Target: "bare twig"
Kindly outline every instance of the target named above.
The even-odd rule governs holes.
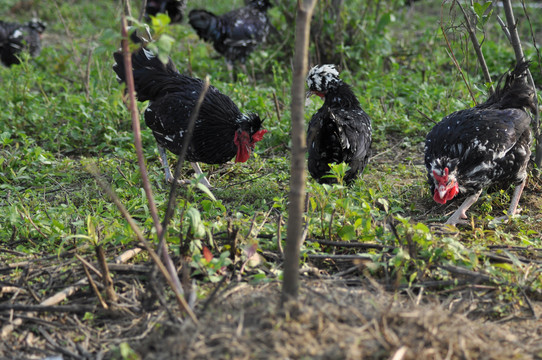
[[[163,228],[158,215],[158,211],[155,203],[150,184],[144,159],[141,137],[141,133],[138,108],[136,104],[135,87],[132,70],[126,72],[126,84],[128,91],[129,104],[132,120],[132,126],[134,134],[134,141],[144,190],[146,195],[150,213],[153,219],[157,234],[159,239],[163,239]],[[170,274],[170,278],[176,293],[183,294],[182,286],[175,271],[175,267],[167,251],[167,248],[164,241],[159,241],[159,245],[162,252],[164,263]],[[125,69],[132,69],[131,55],[128,44],[128,36],[126,18],[124,13],[121,18],[122,46],[123,57]],[[178,176],[176,167],[175,174]]]
[[[178,185],[178,179],[180,175],[183,162],[185,158],[194,129],[196,120],[199,114],[202,105],[210,85],[209,78],[210,77],[206,76],[198,99],[192,111],[187,128],[183,137],[183,141],[181,151],[178,156],[177,163],[173,173],[174,179],[172,183],[169,196],[166,213],[162,224],[164,228],[166,228],[174,212],[176,199],[176,192]],[[165,231],[159,236],[160,244],[162,244]]]
[[[141,136],[139,113],[136,102],[135,91],[135,86],[132,71],[129,70],[132,69],[131,53],[129,50],[129,41],[127,29],[126,18],[123,13],[121,20],[122,44],[122,49],[124,60],[124,65],[126,70],[126,82],[129,104],[129,108],[132,120],[132,126],[134,134],[134,142],[144,190],[146,194],[150,212],[158,235],[162,234],[162,227],[158,216],[158,212],[151,189],[143,154]]]
[[[475,104],[476,104],[476,100],[471,88],[469,84],[461,67],[456,58],[448,38],[445,31],[441,23],[441,30],[447,45],[449,52],[450,55],[454,64],[458,70],[465,84],[474,103]]]
[[[360,254],[356,255],[352,254],[337,255],[329,254],[308,254],[307,257],[308,259],[317,260],[345,260],[349,261],[360,260],[368,260],[372,261],[372,258],[368,255]]]
[[[88,280],[84,278],[78,281],[74,284],[65,288],[61,291],[50,297],[41,302],[40,305],[45,306],[50,306],[55,305],[61,302],[77,291],[80,287],[88,284]]]
[[[303,208],[303,201],[305,193],[305,182],[306,178],[305,161],[306,141],[304,129],[304,113],[305,81],[308,65],[308,49],[311,17],[316,4],[316,0],[298,0],[297,8],[295,50],[293,73],[291,110],[292,132],[292,147],[289,214],[287,232],[287,238],[284,267],[284,276],[281,303],[283,304],[290,299],[297,299],[299,290],[299,272],[300,242],[302,234]]]
[[[4,303],[0,305],[0,311],[9,311],[7,310],[30,312],[52,312],[75,313],[95,312],[99,309],[94,305],[59,305],[55,306],[47,305],[28,305],[16,303],[16,304]]]
[[[120,264],[124,263],[136,255],[140,253],[142,249],[138,247],[139,248],[136,248],[128,250],[121,254],[116,257],[115,258],[114,260],[116,264]]]
[[[481,67],[486,83],[490,83],[490,92],[493,93],[495,91],[484,56],[481,49],[481,46],[476,35],[475,30],[471,23],[468,15],[459,0],[455,0],[461,10],[464,16],[466,24],[466,28],[472,43],[475,52]]]
[[[273,97],[275,106],[275,110],[277,115],[278,123],[282,122],[281,121],[280,107],[278,101],[278,99],[276,95],[276,91],[274,89],[273,91]]]
[[[85,358],[77,354],[70,351],[65,347],[63,346],[59,346],[49,334],[41,327],[37,328],[42,335],[53,348],[55,350],[74,359],[79,360],[85,360]]]
[[[76,254],[77,259],[81,261],[83,269],[92,288],[98,299],[100,303],[104,309],[108,309],[109,308],[107,304],[104,300],[91,275],[89,271],[87,266],[87,262],[80,256]]]
[[[284,253],[282,245],[282,223],[283,217],[281,212],[277,220],[277,248],[279,252],[281,258],[284,258]]]
[[[114,289],[113,285],[113,281],[110,274],[105,257],[105,254],[101,246],[96,246],[96,255],[101,269],[102,275],[102,281],[104,285],[108,300],[114,303],[118,301],[118,297]]]
[[[139,227],[129,213],[116,194],[109,185],[104,182],[98,172],[97,167],[88,165],[87,169],[95,178],[97,182],[100,186],[108,195],[124,217],[136,235],[137,239],[141,242],[173,291],[180,306],[190,317],[196,325],[198,322],[193,312],[189,307],[181,293],[177,288],[170,274],[149,242],[145,238]]]
[[[510,41],[515,53],[516,61],[518,64],[525,61],[525,57],[517,29],[517,25],[510,0],[503,0],[503,7],[506,17],[507,28],[510,34]],[[537,96],[534,96],[535,108],[535,136],[536,140],[535,163],[539,169],[542,164],[542,134],[540,130],[540,116],[537,102]],[[529,82],[536,94],[536,85],[529,70],[527,70],[527,77]]]
[[[306,239],[310,242],[315,242],[321,245],[327,246],[331,246],[349,248],[373,249],[382,250],[392,250],[396,248],[392,246],[386,246],[378,244],[362,243],[355,242],[339,241],[318,240],[312,239]]]

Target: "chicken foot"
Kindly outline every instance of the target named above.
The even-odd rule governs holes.
[[[174,179],[168,164],[167,156],[166,152],[164,148],[158,145],[158,150],[160,157],[161,162],[164,168],[165,176],[167,182],[172,183]],[[191,162],[191,165],[195,172],[197,177],[198,176],[203,173],[198,163],[196,162]],[[200,184],[201,183],[208,188],[212,188],[210,184],[205,176],[200,179]],[[188,183],[188,180],[178,180],[179,184],[184,184]]]
[[[507,215],[501,216],[497,218],[496,219],[496,220],[503,221],[508,220],[508,218],[514,215],[519,212],[517,208],[519,203],[519,201],[527,181],[526,177],[523,182],[519,185],[517,185],[515,189],[512,197]]]
[[[455,225],[459,223],[461,224],[465,224],[468,222],[464,219],[467,219],[466,212],[478,199],[482,192],[482,188],[478,192],[466,198],[462,204],[450,217],[446,222],[446,224]]]

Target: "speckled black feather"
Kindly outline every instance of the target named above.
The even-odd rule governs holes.
[[[132,64],[137,97],[139,101],[151,100],[145,112],[145,122],[152,131],[158,144],[176,154],[180,153],[185,132],[193,109],[201,91],[203,84],[202,80],[183,75],[178,72],[171,60],[165,65],[156,57],[149,58],[149,52],[141,49],[132,54]],[[188,161],[212,164],[222,164],[232,159],[237,154],[237,147],[234,143],[235,133],[240,129],[248,132],[251,136],[259,130],[262,122],[257,114],[242,114],[230,98],[214,87],[210,86],[200,110],[196,121],[193,135],[188,148],[187,157]],[[113,69],[123,83],[125,80],[125,71],[121,52],[115,52],[114,56],[116,63]]]
[[[195,30],[200,38],[211,43],[217,52],[224,56],[229,63],[233,63],[237,61],[244,64],[247,58],[256,48],[260,44],[265,42],[271,26],[267,14],[267,9],[271,7],[269,0],[251,0],[246,7],[233,10],[223,15],[216,15],[208,11],[199,9],[193,10],[189,13],[189,23]]]
[[[337,181],[332,178],[322,177],[330,172],[329,164],[345,162],[351,167],[343,180],[347,183],[353,182],[363,170],[367,164],[372,137],[371,122],[369,117],[362,109],[358,100],[348,85],[340,81],[327,91],[323,105],[313,116],[309,124],[307,136],[308,154],[308,169],[312,177],[321,183],[332,183]]]
[[[45,31],[46,27],[45,23],[39,20],[32,20],[23,24],[0,21],[0,58],[3,64],[9,66],[20,63],[19,56],[21,52],[26,51],[33,57],[38,56],[41,50],[41,42],[40,35]]]
[[[525,179],[527,165],[530,155],[531,136],[530,125],[531,119],[525,108],[534,108],[533,98],[535,92],[527,83],[524,75],[529,63],[522,63],[506,76],[504,86],[498,86],[497,92],[485,102],[475,107],[455,112],[447,116],[427,134],[425,146],[425,165],[427,169],[428,182],[433,193],[436,187],[433,170],[440,174],[448,166],[450,175],[455,177],[461,194],[471,194],[489,186],[495,185],[501,188],[520,183]]]

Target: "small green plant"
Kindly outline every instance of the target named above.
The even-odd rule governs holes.
[[[205,246],[203,246],[201,253],[195,253],[192,257],[191,266],[196,269],[192,275],[196,276],[203,273],[205,281],[218,282],[225,274],[226,268],[232,264],[229,251],[225,251],[220,254],[218,258],[213,256],[210,250]]]

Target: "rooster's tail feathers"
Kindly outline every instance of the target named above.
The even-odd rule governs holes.
[[[517,64],[515,68],[510,72],[501,76],[497,84],[497,88],[494,94],[483,104],[481,104],[481,107],[490,107],[503,109],[506,108],[520,108],[527,107],[534,111],[535,109],[535,104],[534,100],[535,96],[535,91],[529,83],[527,78],[527,74],[530,63],[528,60]],[[501,85],[503,81],[504,79],[504,85]]]
[[[152,52],[144,47],[141,47],[133,53],[131,57],[135,88],[137,95],[139,101],[153,100],[167,89],[169,85],[179,73],[170,58],[166,64],[165,64]],[[119,82],[126,82],[126,73],[122,51],[116,51],[114,55],[115,64],[113,65],[113,69],[117,75]]]

